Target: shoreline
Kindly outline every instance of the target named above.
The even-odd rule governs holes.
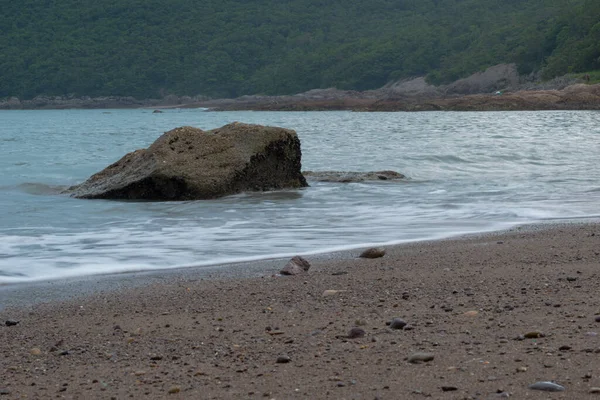
[[[36,279],[28,281],[0,283],[0,313],[4,309],[14,307],[31,307],[41,303],[60,301],[91,296],[99,292],[124,290],[142,287],[173,280],[220,279],[246,279],[277,274],[281,268],[293,255],[283,256],[266,256],[262,258],[229,262],[215,262],[214,264],[185,266],[169,268],[160,268],[137,271],[129,271],[70,276],[53,279]],[[457,234],[445,237],[421,239],[399,242],[393,241],[381,243],[342,246],[339,250],[325,250],[313,252],[300,252],[294,255],[299,255],[314,263],[349,260],[356,258],[361,251],[370,247],[379,247],[390,248],[429,245],[446,241],[462,241],[506,234],[515,231],[527,232],[542,229],[550,229],[554,226],[588,224],[590,219],[596,221],[595,216],[577,219],[559,220],[551,220],[547,222],[516,224],[504,228]],[[28,292],[33,289],[38,292],[38,298],[32,298]]]
[[[0,312],[8,308],[32,307],[41,303],[65,301],[84,298],[106,292],[134,289],[174,281],[197,280],[223,280],[236,279],[240,280],[277,275],[279,271],[292,256],[266,256],[262,258],[229,262],[168,268],[161,268],[138,271],[128,271],[87,275],[68,276],[63,278],[34,280],[18,282],[0,283]],[[382,247],[399,251],[403,248],[427,246],[448,242],[464,243],[473,240],[481,240],[510,234],[535,232],[589,224],[600,224],[600,220],[594,216],[574,219],[541,221],[534,223],[515,224],[505,228],[457,234],[445,237],[421,239],[401,242],[392,241],[385,243],[351,246],[338,250],[326,250],[314,252],[303,252],[297,253],[315,264],[320,264],[331,261],[338,262],[356,259],[362,250],[371,247]],[[34,290],[38,293],[35,298],[31,297],[29,290]]]
[[[514,88],[510,90],[493,93],[483,91],[449,94],[427,92],[406,92],[383,89],[360,92],[331,89],[317,89],[293,95],[266,96],[258,95],[235,98],[211,99],[200,96],[168,96],[163,99],[145,99],[139,100],[132,97],[118,96],[69,98],[41,96],[35,99],[21,101],[16,98],[0,99],[0,110],[51,110],[80,109],[184,109],[206,108],[210,111],[341,111],[372,112],[471,111],[555,111],[600,110],[600,84],[586,84],[574,79],[569,86],[559,85],[552,89],[546,88]]]
[[[508,231],[391,246],[382,259],[360,259],[350,252],[315,261],[306,275],[287,277],[273,276],[283,265],[278,262],[268,267],[269,275],[203,277],[192,271],[165,274],[141,285],[123,282],[110,290],[89,282],[94,292],[68,298],[64,286],[52,288],[64,298],[0,310],[0,320],[19,320],[16,326],[0,326],[3,343],[0,371],[0,389],[6,398],[145,398],[268,399],[308,398],[451,399],[544,398],[581,399],[597,397],[600,344],[600,310],[596,292],[600,284],[600,223],[593,221],[518,226]],[[537,381],[555,381],[567,390],[551,394],[527,388]],[[393,329],[385,325],[395,318],[403,318],[410,328]],[[22,288],[22,294],[34,298],[33,288]],[[409,361],[422,356],[429,361]],[[122,275],[109,282],[117,285]]]

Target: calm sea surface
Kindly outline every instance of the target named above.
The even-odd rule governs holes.
[[[64,110],[58,111],[0,111],[0,284],[83,275],[218,264],[226,262],[321,252],[380,243],[397,243],[501,229],[523,223],[554,219],[599,217],[600,213],[600,112],[388,113],[319,112],[209,112],[201,110],[169,110],[162,114],[152,114],[150,110]],[[404,173],[411,179],[401,183],[380,182],[343,184],[314,182],[307,189],[276,192],[242,194],[211,201],[144,203],[73,199],[59,194],[64,187],[78,183],[133,150],[147,146],[167,130],[184,125],[210,129],[235,121],[295,128],[302,142],[303,169],[364,171],[390,169]]]

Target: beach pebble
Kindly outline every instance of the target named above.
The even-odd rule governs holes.
[[[347,338],[352,339],[364,337],[366,333],[362,328],[357,327],[353,327],[349,332],[347,336]]]
[[[419,363],[432,361],[434,359],[434,355],[433,353],[429,353],[419,352],[420,353],[415,353],[411,355],[408,359],[409,364],[410,363],[417,364]]]
[[[281,275],[299,275],[307,272],[310,268],[310,264],[307,260],[299,256],[295,256],[291,259],[290,259],[280,272]]]
[[[344,292],[341,290],[325,290],[322,295],[324,297],[334,296],[335,295],[341,292]]]
[[[30,352],[31,355],[37,356],[41,354],[41,350],[38,348],[35,347],[31,349]]]
[[[600,387],[592,387],[591,389],[590,387],[589,393],[594,394],[600,394]]]
[[[6,388],[0,388],[0,395],[9,395],[11,393],[10,389]]]
[[[367,258],[371,259],[383,257],[384,256],[386,252],[384,248],[379,247],[377,248],[370,248],[363,251],[359,256],[361,258]]]
[[[446,392],[449,391],[455,391],[459,389],[455,386],[443,386],[441,387],[442,391]]]
[[[178,386],[172,386],[168,391],[169,394],[175,394],[180,392],[181,390],[182,389]]]
[[[5,323],[5,325],[9,327],[12,326],[16,326],[21,321],[15,320],[6,320]]]
[[[595,319],[596,322],[600,322],[600,316],[596,316]]]
[[[404,328],[407,324],[403,319],[399,318],[393,318],[391,322],[389,323],[389,327],[392,329],[400,329]]]
[[[545,336],[542,332],[536,331],[532,331],[524,334],[524,337],[528,339],[541,338],[545,337]]]
[[[469,317],[473,317],[478,315],[478,311],[472,310],[470,311],[468,311],[463,314],[465,316]]]
[[[565,389],[566,388],[556,383],[549,381],[541,381],[535,383],[531,385],[529,385],[529,389],[542,391],[555,392],[564,391]]]
[[[284,363],[288,363],[292,360],[291,359],[290,357],[286,355],[282,355],[277,358],[276,362],[281,364]]]

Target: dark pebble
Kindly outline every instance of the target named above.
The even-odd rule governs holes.
[[[292,360],[291,359],[289,356],[285,355],[281,356],[279,356],[276,361],[278,363],[288,363]]]
[[[6,320],[5,323],[6,326],[16,326],[21,321],[15,320]]]
[[[407,324],[403,319],[399,318],[393,318],[389,325],[390,328],[393,329],[400,329],[404,328]]]
[[[567,351],[572,349],[572,347],[568,345],[564,345],[558,348],[560,349],[558,350],[563,351]]]
[[[443,386],[441,387],[442,391],[446,392],[449,391],[454,391],[458,390],[458,388],[454,386]]]
[[[353,327],[349,332],[347,336],[347,338],[351,339],[360,338],[364,337],[366,333],[363,329],[358,327]]]
[[[150,360],[157,361],[162,360],[163,358],[163,357],[159,355],[154,355],[156,356],[152,356],[151,355]]]
[[[553,392],[557,392],[564,391],[565,389],[566,388],[556,383],[548,381],[541,381],[533,384],[529,386],[529,389],[543,391]]]
[[[11,393],[10,389],[6,388],[0,388],[0,395],[9,395]]]
[[[65,356],[70,354],[68,350],[65,350],[59,353],[60,356]]]
[[[600,322],[600,316],[596,316],[595,319],[596,322]]]
[[[529,339],[542,338],[546,336],[541,332],[537,331],[536,331],[532,331],[524,334],[524,337]]]

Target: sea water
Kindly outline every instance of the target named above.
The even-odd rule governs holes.
[[[211,265],[239,261],[333,251],[370,245],[408,242],[502,229],[519,224],[560,219],[595,218],[600,215],[600,169],[597,164],[600,147],[600,113],[596,111],[368,113],[338,112],[212,112],[200,109],[172,109],[158,115],[144,109],[126,110],[0,111],[0,284],[98,274]],[[164,132],[183,125],[212,129],[234,121],[279,126],[296,130],[302,144],[303,170],[324,171],[333,170],[354,171],[394,170],[409,176],[402,182],[325,183],[311,182],[305,189],[240,194],[213,200],[174,202],[128,202],[74,199],[60,193],[64,188],[79,183],[134,149],[147,147]]]

